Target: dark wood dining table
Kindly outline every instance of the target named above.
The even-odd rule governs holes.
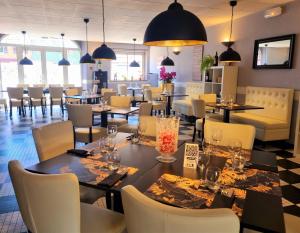
[[[178,179],[198,179],[202,176],[200,171],[183,167],[184,142],[180,142],[178,150],[174,155],[177,159],[176,162],[168,164],[158,162],[155,157],[160,154],[153,145],[145,144],[133,144],[126,139],[130,134],[118,133],[117,138],[117,145],[121,160],[121,165],[128,167],[128,174],[120,181],[111,187],[103,187],[97,177],[102,177],[100,166],[104,158],[97,153],[90,157],[85,158],[66,153],[51,159],[36,164],[27,168],[28,171],[44,174],[56,174],[70,172],[75,174],[78,178],[80,184],[83,185],[106,191],[106,197],[107,207],[119,212],[123,212],[121,193],[122,188],[127,185],[132,185],[145,194],[149,193],[149,188],[165,174],[172,176],[183,177]],[[268,152],[256,151],[247,151],[250,160],[245,174],[250,174],[252,179],[247,179],[244,185],[249,185],[248,188],[239,187],[245,194],[245,199],[240,200],[238,195],[231,200],[219,193],[215,194],[212,205],[204,208],[233,208],[233,201],[237,200],[242,203],[242,212],[240,216],[241,228],[249,228],[255,230],[266,232],[277,232],[284,233],[285,229],[283,217],[283,209],[281,200],[281,196],[267,191],[269,187],[264,187],[264,185],[257,185],[256,182],[262,182],[266,185],[272,186],[275,179],[279,181],[276,158],[275,154]],[[217,150],[222,152],[222,148],[216,149],[216,154],[212,153],[209,166],[215,166],[225,170],[227,162],[226,151],[218,154]],[[87,149],[98,148],[98,141],[84,146]],[[281,189],[279,184],[271,189],[281,193]],[[188,193],[184,194],[180,189],[181,195],[188,197]],[[256,173],[264,176],[255,176]],[[195,188],[194,192],[199,191]],[[172,203],[165,203],[172,205]]]
[[[189,96],[187,94],[173,93],[174,94],[166,93],[162,93],[161,95],[167,98],[166,114],[168,116],[172,115],[171,114],[171,99],[175,97],[185,97]]]
[[[112,114],[125,115],[126,117],[126,119],[128,119],[128,115],[135,112],[139,110],[139,107],[128,107],[130,108],[113,107],[109,106],[103,107],[99,105],[92,105],[92,110],[94,115],[99,114],[101,115],[101,124],[100,122],[101,127],[102,127],[106,128],[108,123],[108,114]]]
[[[218,103],[206,103],[206,107],[207,106],[217,109],[222,109],[223,111],[223,122],[228,123],[230,122],[230,112],[232,111],[236,111],[253,110],[264,109],[263,107],[257,106],[247,105],[239,104],[235,104],[231,105]]]
[[[99,104],[100,100],[102,97],[102,95],[96,94],[93,94],[89,95],[77,95],[69,96],[65,96],[65,98],[74,99],[80,100],[81,105],[84,99],[85,100],[87,101],[87,104]]]

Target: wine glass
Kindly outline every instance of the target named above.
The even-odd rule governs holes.
[[[212,136],[212,140],[214,145],[218,146],[222,140],[223,136],[222,130],[217,128],[214,128],[213,131]]]
[[[243,173],[244,165],[245,167],[246,160],[245,156],[241,153],[240,153],[233,155],[232,166],[233,170],[239,172],[239,173]]]
[[[212,144],[210,140],[206,138],[204,139],[203,140],[201,144],[201,147],[204,152],[204,153],[211,154],[212,150]]]
[[[139,141],[139,137],[138,130],[137,129],[133,129],[131,132],[131,141],[133,144],[137,144]]]
[[[206,167],[208,166],[210,159],[210,153],[208,153],[202,150],[202,152],[200,149],[198,157],[198,162],[197,164],[200,171],[201,178],[205,178],[204,176]]]
[[[215,192],[217,192],[219,190],[220,186],[218,183],[218,179],[221,173],[221,169],[217,167],[212,166],[207,168],[205,180],[207,187]]]
[[[107,128],[107,134],[109,138],[115,138],[117,134],[117,125],[108,125]]]
[[[101,137],[99,140],[99,149],[101,154],[106,154],[108,151],[108,145],[107,138],[105,137]]]
[[[138,133],[141,141],[145,140],[145,135],[147,128],[147,124],[139,124],[138,129]]]
[[[111,170],[114,171],[119,169],[120,165],[120,160],[121,160],[119,152],[117,150],[113,150],[112,153],[110,153],[106,158],[108,159],[106,159],[108,163],[108,167],[110,171]]]

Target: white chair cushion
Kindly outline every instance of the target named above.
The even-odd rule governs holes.
[[[193,113],[191,101],[190,99],[187,99],[183,100],[174,100],[173,102],[172,109],[176,112],[178,112],[185,115],[189,116],[193,116]]]
[[[202,130],[203,120],[204,119],[197,119],[196,122],[196,130]]]
[[[232,120],[236,122],[253,125],[254,126],[258,128],[267,129],[285,129],[289,127],[287,122],[282,121],[271,118],[258,115],[246,112],[244,113],[235,113],[231,114]]]
[[[95,206],[93,206],[89,204],[81,203],[80,208],[81,206],[81,232],[84,233],[120,233],[124,232],[125,228],[125,222],[124,217],[122,214],[105,209],[99,208]]]
[[[76,137],[76,141],[82,142],[89,143],[89,128],[77,128],[75,129]],[[106,129],[104,128],[92,128],[93,141],[100,139],[100,137],[102,137],[106,136]]]

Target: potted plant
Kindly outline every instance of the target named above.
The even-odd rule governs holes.
[[[172,83],[172,80],[175,79],[176,75],[176,72],[166,72],[166,68],[164,66],[160,68],[160,80],[164,82],[162,83]]]
[[[207,56],[204,56],[202,60],[201,67],[202,78],[205,78],[206,77],[206,73],[208,69],[212,66],[213,66],[214,62],[214,58],[210,55],[205,55]]]

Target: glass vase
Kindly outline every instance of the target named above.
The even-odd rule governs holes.
[[[164,163],[171,163],[177,160],[176,159],[173,155],[177,150],[178,146],[179,122],[179,118],[175,117],[168,117],[170,118],[160,117],[162,118],[157,118],[156,125],[156,148],[160,154],[160,156],[156,157],[157,160]]]

